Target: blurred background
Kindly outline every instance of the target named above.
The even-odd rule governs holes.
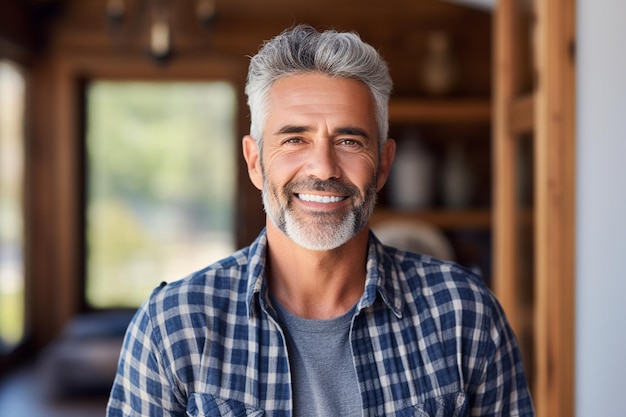
[[[240,149],[240,138],[248,133],[249,119],[243,91],[248,60],[265,40],[298,23],[358,33],[387,59],[395,85],[390,104],[390,136],[397,140],[399,152],[389,182],[381,192],[371,226],[388,243],[457,262],[479,273],[500,299],[519,338],[538,416],[621,416],[620,385],[626,366],[623,356],[626,280],[625,275],[626,197],[622,184],[626,99],[626,59],[620,53],[626,4],[617,0],[350,0],[338,1],[241,0],[0,0],[0,415],[102,417],[124,331],[135,310],[160,282],[179,279],[251,243],[265,223],[259,192],[249,183]]]

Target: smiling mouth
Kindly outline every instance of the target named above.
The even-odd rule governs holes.
[[[342,196],[331,196],[325,195],[303,194],[295,194],[300,200],[308,202],[323,203],[336,203],[344,200],[348,197]]]

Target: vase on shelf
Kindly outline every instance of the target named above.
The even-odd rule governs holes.
[[[421,88],[425,94],[432,96],[444,96],[453,93],[457,86],[459,73],[456,59],[453,52],[451,40],[449,35],[442,31],[433,31],[428,33],[426,39],[425,52],[420,63],[418,73],[418,80]]]
[[[445,207],[455,209],[467,208],[472,202],[472,198],[474,194],[474,177],[463,146],[459,143],[452,143],[447,147],[443,161],[441,178],[442,184],[442,202]]]
[[[434,194],[434,161],[431,153],[415,132],[409,132],[398,142],[396,156],[391,171],[389,181],[389,199],[392,207],[407,210],[416,210],[425,208],[433,204]]]

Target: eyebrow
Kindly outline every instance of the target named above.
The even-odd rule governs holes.
[[[312,131],[312,129],[308,127],[296,125],[287,125],[282,127],[275,133],[278,135],[300,133]]]
[[[367,132],[363,129],[356,127],[341,127],[334,130],[333,133],[335,135],[341,135],[358,136],[368,140],[371,139]],[[278,135],[290,134],[299,133],[310,132],[314,130],[310,127],[297,125],[287,125],[280,128],[276,133]]]

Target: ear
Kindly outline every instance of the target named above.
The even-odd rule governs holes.
[[[248,173],[252,183],[254,184],[257,189],[262,190],[263,184],[263,175],[261,167],[261,159],[260,150],[256,140],[249,135],[246,135],[242,140],[242,145],[243,155],[246,162]]]
[[[395,156],[396,148],[396,141],[390,138],[385,141],[382,149],[377,184],[377,191],[380,191],[386,182],[388,178],[393,161]]]

